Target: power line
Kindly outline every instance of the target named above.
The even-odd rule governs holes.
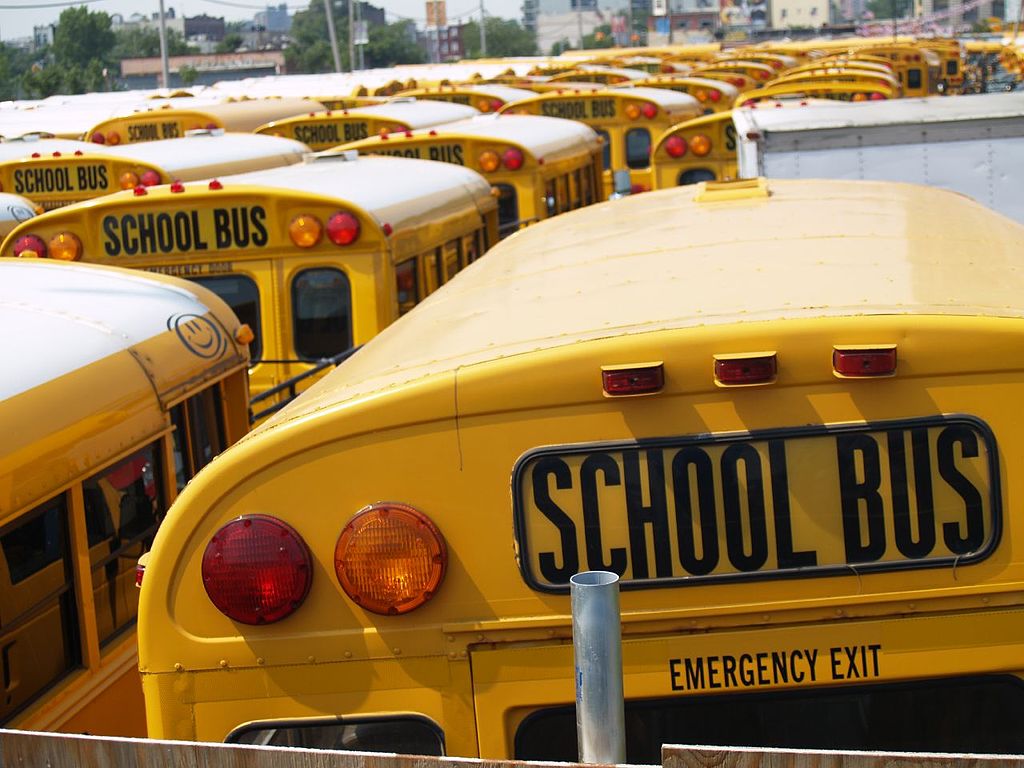
[[[102,2],[104,0],[75,0],[72,2],[59,2],[35,4],[15,5],[0,5],[0,10],[17,10],[32,9],[76,6],[88,3]]]
[[[201,0],[204,2],[213,3],[213,4],[239,8],[265,11],[269,6],[265,4],[261,5],[256,5],[233,2],[226,0]],[[289,7],[289,11],[298,11],[307,9],[308,5],[300,7]],[[90,0],[88,1],[95,2],[99,0]]]

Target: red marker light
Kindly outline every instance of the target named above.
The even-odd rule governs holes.
[[[58,151],[54,151],[52,154],[53,157],[58,158],[62,156],[60,152]]]
[[[134,188],[134,196],[145,196],[147,193],[147,189],[140,184]]]
[[[896,373],[897,354],[895,345],[889,345],[876,347],[836,347],[833,351],[833,367],[836,374],[841,377],[855,378],[892,376]]]
[[[82,156],[83,154],[84,153],[80,150],[75,150],[74,155],[75,156]]]
[[[360,224],[358,219],[350,213],[339,211],[329,217],[326,226],[326,232],[329,240],[338,246],[346,246],[352,244],[360,235]]]
[[[170,185],[170,193],[184,193],[185,189],[184,185],[180,181],[176,180]]]
[[[761,353],[714,355],[714,371],[716,384],[727,386],[740,386],[770,383],[775,380],[777,373],[777,357],[775,352]]]
[[[677,135],[673,135],[665,140],[664,146],[667,153],[674,158],[679,158],[685,155],[687,151],[687,141],[682,137]]]
[[[216,179],[214,179],[209,182],[208,189],[216,191],[219,190],[223,190],[223,184]]]
[[[611,396],[643,395],[657,393],[664,388],[664,369],[662,361],[654,363],[633,364],[621,366],[602,366],[602,378],[603,390],[606,395]]]

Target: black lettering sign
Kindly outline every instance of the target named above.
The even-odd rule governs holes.
[[[403,157],[421,158],[421,152],[419,147],[406,147],[405,148],[389,149],[374,149],[366,154]]]
[[[590,117],[594,119],[613,118],[616,116],[616,103],[614,99],[609,98],[607,99],[592,99],[589,101],[590,107]]]
[[[428,159],[443,162],[460,165],[464,165],[463,147],[458,144],[444,144],[438,145],[430,146],[428,150]]]
[[[586,120],[588,115],[586,104],[583,100],[547,100],[541,102],[541,114],[543,115],[576,120]]]
[[[104,216],[101,223],[104,252],[111,257],[195,252],[209,250],[211,241],[219,249],[263,248],[269,243],[265,209],[261,206],[239,206],[231,208],[220,208],[212,210],[213,232],[205,232],[198,211],[148,212]]]
[[[159,127],[156,123],[136,123],[127,125],[128,138],[130,142],[138,142],[153,141],[162,138],[162,134]]]
[[[817,681],[819,649],[813,648],[790,649],[690,657],[669,659],[669,688],[674,691],[698,691],[765,687]],[[848,648],[829,648],[828,655],[833,680],[846,680],[855,675],[860,679],[879,678],[881,644],[853,645]]]
[[[344,123],[343,128],[344,142],[349,142],[367,138],[369,135],[369,128],[368,123],[363,122]]]

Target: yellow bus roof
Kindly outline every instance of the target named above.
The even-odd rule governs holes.
[[[477,95],[484,97],[498,99],[506,103],[530,97],[533,93],[528,90],[498,83],[474,84],[465,83],[456,85],[412,89],[398,93],[395,98],[411,97],[428,98],[434,94],[454,94],[461,93]]]
[[[389,149],[399,148],[409,140],[421,139],[442,140],[465,139],[483,139],[510,143],[522,148],[534,157],[554,160],[566,155],[577,154],[583,147],[595,150],[602,145],[595,131],[579,121],[532,115],[504,114],[481,116],[432,128],[418,129],[404,136],[372,137],[346,145],[336,150],[328,150],[318,156],[323,157],[353,148],[365,149],[379,146]]]
[[[435,375],[450,375],[474,365],[615,336],[761,321],[892,314],[1024,317],[1024,227],[960,195],[935,188],[883,182],[798,180],[683,186],[598,204],[542,222],[508,238],[380,335],[268,423],[278,424],[342,402]],[[995,264],[1000,278],[994,281],[984,265]]]
[[[599,89],[575,92],[568,89],[564,92],[559,91],[532,95],[532,97],[506,106],[513,106],[551,100],[605,98],[611,97],[620,98],[624,97],[648,100],[660,106],[667,111],[680,110],[691,108],[700,108],[696,100],[690,95],[668,89],[648,87],[606,87]]]
[[[90,467],[115,457],[129,441],[164,430],[163,409],[197,386],[248,365],[248,349],[234,340],[240,322],[223,301],[205,288],[179,279],[114,268],[42,260],[0,259],[0,324],[7,330],[0,335],[0,357],[7,362],[0,377],[0,426],[5,440],[0,462],[0,511],[5,513],[52,494],[83,471],[85,455]]]

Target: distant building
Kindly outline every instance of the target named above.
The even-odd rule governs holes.
[[[632,13],[637,20],[651,14],[652,0],[526,0],[527,4],[523,6],[523,25],[536,33],[539,51],[546,54],[555,43],[568,39],[573,47],[579,47],[582,36],[593,34],[597,27],[610,24],[615,16],[625,13]]]
[[[210,41],[220,41],[224,39],[225,33],[225,19],[221,17],[212,17],[205,14],[198,16],[184,18],[184,35],[186,40],[199,39]]]
[[[284,53],[279,51],[252,51],[237,53],[173,56],[169,58],[170,83],[166,86],[160,82],[161,68],[161,57],[126,59],[121,61],[121,81],[130,89],[144,89],[162,87],[174,87],[182,85],[179,73],[183,67],[191,67],[198,73],[194,84],[209,85],[220,80],[231,80],[270,75],[287,74]]]
[[[157,29],[159,25],[159,13],[153,13],[149,16],[139,13],[133,13],[127,19],[120,14],[112,14],[111,19],[112,30],[136,28],[145,29]],[[185,18],[177,16],[174,8],[167,8],[165,12],[165,25],[168,30],[172,30],[185,38]]]
[[[773,0],[771,7],[771,26],[776,29],[799,28],[805,28],[817,29],[830,23],[830,7],[829,0]]]
[[[44,47],[53,45],[54,37],[56,26],[55,24],[33,26],[32,50],[38,50]]]
[[[265,11],[258,12],[254,18],[254,23],[258,26],[262,27],[265,31],[271,34],[285,34],[290,32],[292,19],[288,12],[287,4],[281,4],[275,7],[267,6]]]
[[[464,52],[462,38],[462,27],[453,25],[434,29],[429,29],[423,32],[418,32],[417,39],[418,45],[427,52],[427,62],[438,63],[458,61],[464,57]]]

